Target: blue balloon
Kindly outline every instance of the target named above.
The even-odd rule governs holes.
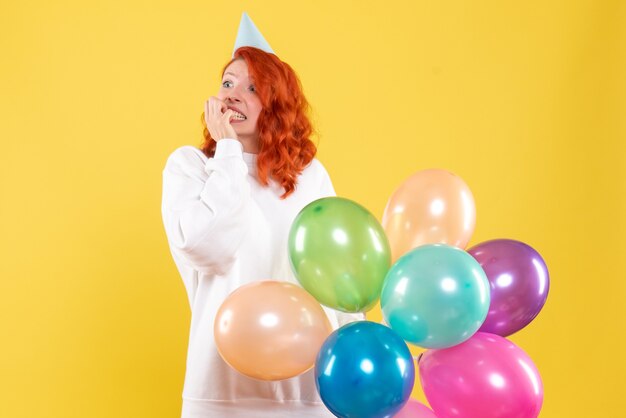
[[[490,289],[487,277],[480,264],[467,252],[458,248],[443,244],[431,244],[418,247],[401,257],[390,269],[385,279],[381,295],[381,308],[385,322],[407,342],[426,348],[448,348],[466,341],[481,327],[487,316],[490,304]]]
[[[317,389],[324,404],[336,417],[351,418],[384,418],[391,417],[399,411],[409,399],[415,380],[415,368],[412,356],[405,342],[391,329],[383,325],[368,321],[358,321],[343,326],[332,333],[323,344],[316,361],[315,372]]]

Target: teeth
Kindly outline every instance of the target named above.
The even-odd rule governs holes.
[[[234,111],[233,112],[232,118],[240,120],[245,120],[247,119],[246,116],[238,112]]]

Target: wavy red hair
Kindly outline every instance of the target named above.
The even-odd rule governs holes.
[[[259,132],[259,151],[257,159],[258,178],[261,184],[268,186],[270,177],[281,185],[285,191],[281,198],[285,198],[294,192],[297,182],[297,177],[312,160],[317,152],[316,146],[310,139],[313,129],[308,117],[310,107],[303,93],[301,83],[294,70],[286,63],[280,60],[277,56],[252,47],[241,47],[234,53],[234,58],[225,65],[222,71],[222,76],[229,65],[236,59],[244,59],[248,67],[248,73],[254,81],[255,89],[263,106],[257,121]],[[200,148],[209,159],[214,156],[216,143],[209,133],[203,113],[202,118],[204,141]]]

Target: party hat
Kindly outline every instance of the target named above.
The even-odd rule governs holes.
[[[275,54],[270,46],[246,12],[243,12],[240,23],[233,51],[233,57],[236,50],[241,47],[245,46],[249,46],[257,48],[269,53]]]

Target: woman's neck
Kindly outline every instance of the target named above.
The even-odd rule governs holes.
[[[247,137],[245,136],[243,137],[239,137],[238,140],[242,143],[244,152],[254,154],[258,154],[259,150],[259,142],[258,138]]]

